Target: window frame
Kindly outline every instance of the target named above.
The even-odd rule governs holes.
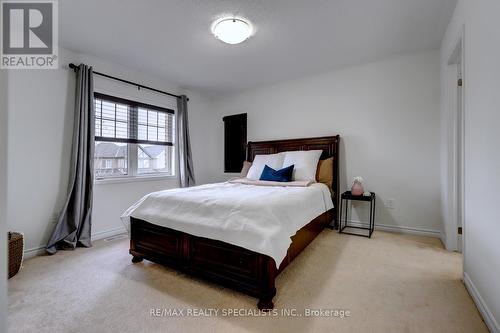
[[[135,109],[135,112],[128,112],[128,117],[136,117],[135,121],[128,120],[128,131],[135,131],[134,138],[126,138],[106,137],[94,135],[94,142],[102,142],[123,143],[127,144],[127,175],[122,175],[98,177],[94,175],[96,183],[104,183],[127,182],[135,180],[150,180],[166,178],[175,178],[176,174],[175,141],[176,137],[175,114],[174,110],[149,104],[97,92],[94,92],[93,101],[94,99],[94,114],[95,112],[95,99],[126,105]],[[171,142],[138,139],[139,133],[138,108],[146,109],[148,111],[156,111],[172,115],[172,133]],[[139,145],[143,144],[166,146],[166,165],[170,166],[169,172],[139,173],[138,164]],[[92,120],[96,120],[96,114]],[[134,130],[134,122],[136,126]]]

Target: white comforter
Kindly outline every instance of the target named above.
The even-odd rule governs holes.
[[[179,189],[174,189],[150,193],[129,208],[121,217],[130,232],[130,217],[141,219],[151,223],[188,233],[193,235],[222,241],[270,256],[275,260],[277,267],[282,262],[291,243],[291,237],[302,227],[318,216],[333,207],[330,192],[325,184],[315,183],[307,187],[287,187],[247,185],[226,182]]]

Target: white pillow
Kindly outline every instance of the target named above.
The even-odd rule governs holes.
[[[285,152],[284,162],[282,168],[287,167],[294,164],[294,168],[292,180],[311,181],[316,182],[316,173],[319,160],[323,150],[311,150],[309,151],[291,151]]]
[[[277,153],[279,154],[261,155],[256,155],[248,172],[247,177],[249,179],[255,180],[259,180],[263,170],[266,165],[276,170],[281,169],[283,164],[284,158],[284,153]]]

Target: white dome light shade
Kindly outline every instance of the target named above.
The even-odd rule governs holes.
[[[217,38],[226,43],[231,44],[238,44],[244,41],[250,37],[253,32],[253,28],[251,24],[248,20],[241,18],[230,17],[226,17],[215,21],[212,25],[212,32],[215,36]]]

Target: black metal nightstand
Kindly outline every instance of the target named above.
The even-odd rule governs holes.
[[[351,191],[347,191],[341,194],[340,211],[340,218],[339,233],[343,233],[353,235],[361,236],[370,238],[374,230],[375,216],[375,210],[376,196],[374,192],[369,192],[372,194],[369,196],[355,196],[351,194]],[[352,226],[348,225],[347,216],[348,218],[348,206],[349,202],[354,200],[370,202],[370,216],[369,227],[356,226]],[[368,230],[368,235],[363,234],[359,233],[350,233],[343,230],[347,228],[351,228],[364,230]],[[345,201],[345,209],[343,209],[344,203]],[[345,218],[343,220],[343,214],[345,214]]]

